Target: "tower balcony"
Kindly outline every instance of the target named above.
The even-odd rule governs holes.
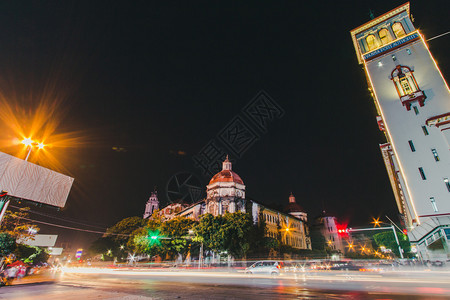
[[[435,116],[430,118],[426,120],[426,124],[429,126],[434,126],[438,128],[445,125],[449,125],[450,123],[450,112],[448,113],[447,113]]]
[[[419,90],[418,91],[411,93],[411,94],[400,97],[400,99],[402,103],[403,107],[404,105],[408,111],[412,108],[411,107],[412,103],[416,101],[418,102],[420,107],[423,107],[426,97],[423,91]]]

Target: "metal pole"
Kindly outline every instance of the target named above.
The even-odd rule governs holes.
[[[199,259],[199,266],[198,268],[200,269],[202,264],[203,256],[203,242],[201,242],[201,245]]]
[[[2,221],[5,213],[9,204],[10,200],[8,194],[7,196],[7,192],[3,197],[0,197],[0,225]],[[4,192],[2,191],[1,191],[2,193]]]
[[[403,253],[402,247],[401,249],[400,245],[395,229],[393,225],[391,225],[392,230],[397,244],[398,246],[399,252],[402,259],[404,258],[402,251]]]
[[[32,148],[31,144],[29,147],[28,145],[29,149],[27,155],[25,159],[25,161],[28,161],[28,159],[32,149]]]

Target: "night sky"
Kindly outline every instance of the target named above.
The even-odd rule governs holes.
[[[18,110],[33,115],[37,103],[54,100],[60,104],[54,116],[60,121],[54,134],[72,132],[82,141],[69,147],[49,149],[62,165],[61,172],[76,178],[65,209],[44,211],[58,219],[31,214],[34,219],[90,230],[101,230],[128,216],[142,215],[147,200],[156,185],[162,204],[167,203],[166,186],[171,177],[180,172],[189,172],[198,177],[204,191],[209,180],[195,164],[193,159],[209,141],[219,141],[220,134],[234,118],[242,116],[244,107],[261,91],[265,91],[285,113],[269,121],[264,129],[252,127],[257,136],[252,144],[238,158],[222,146],[235,162],[233,168],[244,181],[248,197],[275,207],[286,205],[291,191],[312,218],[324,210],[353,226],[367,225],[372,218],[387,215],[397,219],[397,208],[378,145],[386,140],[376,124],[376,111],[369,94],[362,66],[358,65],[349,31],[370,20],[369,11],[378,16],[404,3],[404,1],[180,1],[11,1],[0,4],[0,92]],[[450,29],[448,1],[411,1],[414,25],[429,39]],[[450,34],[428,43],[447,81],[450,77],[450,61],[448,57]],[[57,230],[52,227],[41,226],[41,233],[61,233],[61,241],[70,239],[79,245],[100,235]],[[30,161],[47,166],[44,157],[31,156]],[[0,146],[0,151],[16,155],[18,149]],[[4,128],[2,139],[13,137],[13,133]],[[95,228],[80,223],[100,226]]]

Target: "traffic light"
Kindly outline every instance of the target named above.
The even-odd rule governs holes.
[[[407,235],[407,229],[403,229],[403,234],[406,235]]]
[[[149,243],[152,245],[155,244],[159,244],[160,242],[160,236],[158,231],[152,232],[150,231],[148,234]]]
[[[341,226],[337,228],[337,232],[339,236],[343,237],[348,236],[349,230],[346,226]]]

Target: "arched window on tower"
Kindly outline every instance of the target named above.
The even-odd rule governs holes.
[[[392,29],[397,39],[398,38],[399,38],[406,35],[405,31],[401,23],[400,22],[396,22],[392,25]]]
[[[383,28],[378,33],[379,37],[381,41],[382,45],[389,44],[387,43],[391,42],[391,38],[387,29]]]
[[[378,47],[378,43],[374,35],[373,34],[366,36],[366,40],[369,50],[370,51],[376,49]]]
[[[409,67],[398,65],[391,73],[391,78],[393,81],[398,94],[403,104],[407,108],[408,112],[411,108],[411,102],[418,101],[420,106],[424,106],[424,101],[426,97],[423,92],[419,88],[412,71]]]

